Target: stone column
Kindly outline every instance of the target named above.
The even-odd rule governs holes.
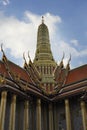
[[[41,99],[37,99],[37,104],[36,108],[37,109],[36,112],[37,110],[36,121],[37,130],[41,130]]]
[[[65,99],[65,108],[66,120],[66,124],[67,130],[71,130],[71,122],[70,113],[69,100],[67,99]]]
[[[0,113],[0,130],[4,130],[5,116],[6,107],[7,93],[8,92],[4,91],[1,93],[1,100]]]
[[[24,106],[24,130],[29,130],[29,101],[27,101],[29,100],[25,101]]]
[[[15,116],[16,112],[16,95],[13,95],[11,101],[10,114],[9,126],[9,130],[15,130],[15,118],[16,114]]]
[[[57,130],[58,128],[58,118],[57,107],[55,103],[54,106],[54,130]]]
[[[45,104],[44,105],[44,116],[43,114],[44,118],[44,129],[47,130],[48,130],[47,127],[48,123],[47,125],[47,108]]]
[[[53,130],[53,110],[52,103],[50,103],[49,106],[49,130]]]
[[[83,127],[84,130],[87,130],[87,118],[86,115],[87,117],[86,110],[86,105],[84,101],[81,101],[81,107],[82,115]]]

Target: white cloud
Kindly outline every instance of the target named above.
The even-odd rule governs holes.
[[[58,41],[57,42],[55,41],[53,48],[54,56],[56,59],[57,60],[61,60],[61,59],[63,55],[63,51],[65,53],[64,62],[65,66],[66,65],[70,57],[71,54],[71,61],[73,57],[74,58],[79,56],[79,53],[74,47],[70,46],[70,44],[62,40]]]
[[[5,6],[9,4],[11,2],[8,0],[0,0],[0,4],[1,3]]]
[[[77,39],[73,39],[70,41],[74,46],[78,46],[79,44]]]
[[[81,57],[86,56],[87,56],[87,49],[83,49],[85,50],[81,50],[79,53],[79,54]]]
[[[37,29],[41,22],[41,15],[34,14],[28,11],[27,10],[24,14],[24,18],[21,19],[23,20],[20,20],[17,18],[13,16],[4,16],[6,15],[1,12],[0,13],[0,43],[3,43],[5,49],[9,48],[10,52],[9,53],[15,58],[22,58],[23,56],[23,52],[26,52],[26,54],[29,50],[31,59],[33,59],[35,55],[36,44],[37,38]],[[58,24],[62,22],[61,18],[58,16],[53,15],[49,13],[45,13],[44,16],[45,22],[48,27],[50,35],[52,49],[54,57],[56,60],[57,61],[61,60],[64,51],[65,53],[65,57],[64,62],[66,65],[69,58],[69,57],[71,53],[72,58],[87,56],[87,49],[81,50],[79,52],[78,47],[79,43],[78,40],[74,39],[69,42],[65,42],[65,41],[61,39],[60,41],[58,38],[58,32],[57,34],[58,28]],[[75,45],[73,47],[72,43],[73,44]],[[55,36],[55,40],[54,38]],[[72,44],[70,44],[71,42]]]
[[[52,47],[54,54],[54,56],[57,61],[61,60],[61,59],[63,55],[63,51],[65,53],[64,64],[65,65],[66,65],[69,59],[71,53],[71,63],[73,59],[73,63],[76,58],[77,60],[77,64],[80,65],[78,64],[80,61],[81,65],[83,62],[81,61],[82,59],[80,58],[87,56],[87,49],[86,48],[83,50],[81,50],[79,51],[78,47],[76,48],[72,46],[71,45],[71,44],[62,40],[58,41],[54,41],[56,42],[52,43],[53,45],[53,49]]]
[[[24,17],[24,19],[20,21],[20,20],[15,17],[12,16],[8,17],[6,16],[2,13],[0,13],[0,40],[1,44],[3,41],[5,49],[6,48],[9,48],[11,52],[10,52],[12,56],[16,57],[17,58],[21,58],[23,54],[23,52],[28,52],[28,50],[30,51],[30,55],[33,60],[34,56],[36,44],[37,36],[37,28],[38,26],[41,22],[41,16],[39,15],[34,14],[30,12],[26,11]],[[60,23],[61,22],[61,18],[59,16],[55,16],[49,13],[48,13],[44,14],[44,15],[46,23],[48,23],[48,27],[49,25],[51,35],[55,33],[56,27],[56,23]]]

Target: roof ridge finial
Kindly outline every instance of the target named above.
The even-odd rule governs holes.
[[[1,50],[3,53],[4,55],[3,44],[4,43],[1,43]]]
[[[25,55],[25,51],[23,54],[23,58],[25,62],[26,63],[27,63],[26,60]]]
[[[66,68],[69,70],[70,70],[70,63],[71,59],[71,55],[70,53],[70,57],[67,64]]]
[[[28,50],[28,55],[29,61],[31,61],[30,54],[29,56],[29,52]]]
[[[3,54],[3,56],[7,57],[5,55],[5,53],[3,49],[3,43],[1,43],[1,50]]]
[[[63,51],[63,55],[62,60],[62,62],[65,56],[65,53]]]
[[[42,25],[44,22],[44,16],[42,16]]]

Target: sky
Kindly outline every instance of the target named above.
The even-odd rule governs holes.
[[[24,53],[28,63],[28,50],[32,61],[33,61],[35,54],[36,47],[37,41],[37,33],[38,27],[41,23],[41,17],[44,16],[44,22],[47,26],[49,30],[51,48],[55,61],[59,64],[62,58],[64,52],[65,56],[64,59],[64,63],[65,67],[71,54],[71,59],[70,63],[71,69],[87,64],[87,0],[0,0],[0,44],[4,43],[3,44],[3,48],[7,58],[18,65],[23,66],[24,62],[23,57],[23,53]],[[2,56],[2,52],[0,52],[0,60]]]

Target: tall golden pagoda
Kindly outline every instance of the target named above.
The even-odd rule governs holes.
[[[50,85],[52,89],[52,85],[53,87],[55,83],[54,78],[54,71],[57,65],[53,57],[50,44],[49,33],[48,28],[44,23],[44,19],[42,15],[42,23],[39,25],[37,35],[37,43],[36,52],[34,60],[34,62],[33,62],[35,66],[39,72],[41,76],[42,80],[41,79],[41,83],[44,87],[50,87]],[[49,89],[51,88],[47,88]]]

